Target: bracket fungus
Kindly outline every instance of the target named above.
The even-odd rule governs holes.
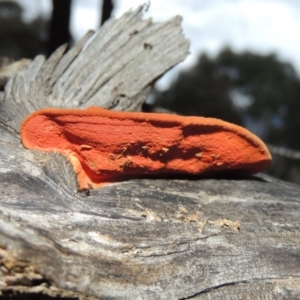
[[[91,107],[84,110],[76,109],[60,109],[50,108],[37,111],[27,117],[21,127],[21,136],[23,144],[26,148],[47,151],[56,151],[66,156],[70,161],[77,175],[79,188],[97,188],[109,183],[135,177],[174,174],[198,174],[239,170],[248,173],[256,173],[269,167],[271,160],[271,156],[266,146],[258,137],[241,127],[218,119],[199,117],[185,117],[176,115],[134,112],[117,112],[95,107]]]

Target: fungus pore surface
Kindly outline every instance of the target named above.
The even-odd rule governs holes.
[[[166,114],[121,112],[110,111],[95,107],[91,107],[85,110],[73,109],[46,109],[40,110],[28,116],[24,121],[21,127],[21,133],[22,143],[26,148],[47,151],[56,151],[66,156],[70,161],[77,175],[79,188],[98,188],[108,183],[140,176],[151,176],[167,174],[200,174],[210,172],[232,171],[236,170],[248,173],[256,173],[265,169],[270,165],[271,156],[266,146],[258,137],[241,127],[218,119],[199,117],[186,117]]]

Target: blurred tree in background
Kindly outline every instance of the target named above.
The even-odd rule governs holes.
[[[102,26],[105,22],[111,18],[111,15],[114,8],[114,4],[113,0],[102,0],[102,8],[101,12],[102,16],[101,17],[101,21],[100,26]]]
[[[7,56],[13,59],[28,58],[32,58],[38,54],[45,54],[46,52],[48,36],[48,24],[43,18],[39,17],[29,23],[25,23],[22,18],[22,8],[18,3],[11,1],[0,1],[0,56]]]
[[[216,117],[239,124],[243,122],[238,110],[234,106],[230,98],[230,93],[232,86],[230,78],[227,74],[223,74],[219,73],[222,66],[218,66],[216,62],[210,59],[204,54],[200,56],[200,57],[197,65],[186,71],[181,73],[178,78],[168,90],[161,93],[156,90],[154,91],[155,99],[155,105],[161,106],[177,113],[185,115],[194,115]]]
[[[50,22],[49,31],[48,52],[48,56],[52,54],[58,47],[66,43],[70,44],[72,41],[69,25],[70,21],[71,11],[71,0],[63,0],[65,1],[57,0],[52,0],[52,7],[53,7],[51,20]]]
[[[60,46],[65,43],[72,44],[72,38],[69,27],[72,3],[72,0],[52,0],[52,16],[50,20],[45,20],[40,16],[30,22],[25,22],[22,18],[23,8],[17,2],[10,0],[5,1],[1,0],[0,5],[0,57],[8,57],[11,59],[17,60],[23,58],[33,58],[39,54],[50,55]],[[101,25],[110,18],[114,7],[113,0],[99,0],[99,13],[101,16]]]
[[[262,138],[265,142],[294,149],[300,150],[299,130],[300,126],[300,79],[292,65],[278,60],[275,54],[261,55],[249,52],[235,53],[226,47],[216,58],[210,58],[204,54],[200,56],[196,65],[189,70],[182,72],[168,90],[161,92],[154,89],[154,105],[185,115],[195,115],[220,118],[244,126]],[[300,183],[300,166],[297,162],[275,157],[273,166],[270,170],[271,174],[281,178],[290,180]]]
[[[52,0],[52,8],[53,6],[52,17],[50,23],[50,31],[48,51],[48,55],[50,55],[60,46],[65,43],[72,44],[72,39],[69,26],[70,22],[72,0]],[[99,3],[99,9],[100,7],[99,13],[101,14],[101,21],[100,26],[102,26],[111,16],[114,7],[113,0],[103,0],[100,8],[101,0]]]

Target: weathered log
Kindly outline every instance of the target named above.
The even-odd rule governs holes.
[[[16,299],[21,294],[78,299],[265,299],[299,299],[300,289],[299,230],[300,190],[299,186],[283,182],[264,175],[209,178],[182,178],[138,179],[111,184],[100,189],[90,191],[89,197],[84,193],[77,193],[75,175],[69,162],[59,154],[49,154],[23,149],[18,132],[20,123],[27,114],[44,107],[83,107],[94,105],[121,110],[137,110],[149,93],[150,85],[168,69],[184,58],[188,50],[188,43],[182,35],[178,17],[162,24],[141,19],[141,9],[123,15],[122,19],[109,21],[92,38],[90,33],[72,49],[64,55],[64,47],[60,48],[47,61],[39,55],[26,69],[21,71],[11,78],[0,98],[0,262],[0,299],[14,294]]]

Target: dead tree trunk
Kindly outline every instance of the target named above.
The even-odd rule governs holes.
[[[59,48],[46,62],[43,56],[36,57],[25,69],[20,71],[10,79],[0,97],[0,294],[3,299],[9,295],[17,299],[22,294],[78,299],[228,299],[300,299],[300,230],[299,225],[300,187],[265,176],[191,179],[137,179],[114,184],[92,191],[89,197],[77,193],[75,175],[68,161],[58,154],[47,154],[23,149],[18,132],[21,122],[30,113],[43,107],[84,107],[95,105],[118,110],[138,110],[148,95],[153,81],[184,58],[188,52],[188,43],[182,34],[179,16],[161,24],[143,20],[141,8],[126,14],[118,20],[108,20],[96,34],[89,33],[73,48],[65,54],[65,47]]]

